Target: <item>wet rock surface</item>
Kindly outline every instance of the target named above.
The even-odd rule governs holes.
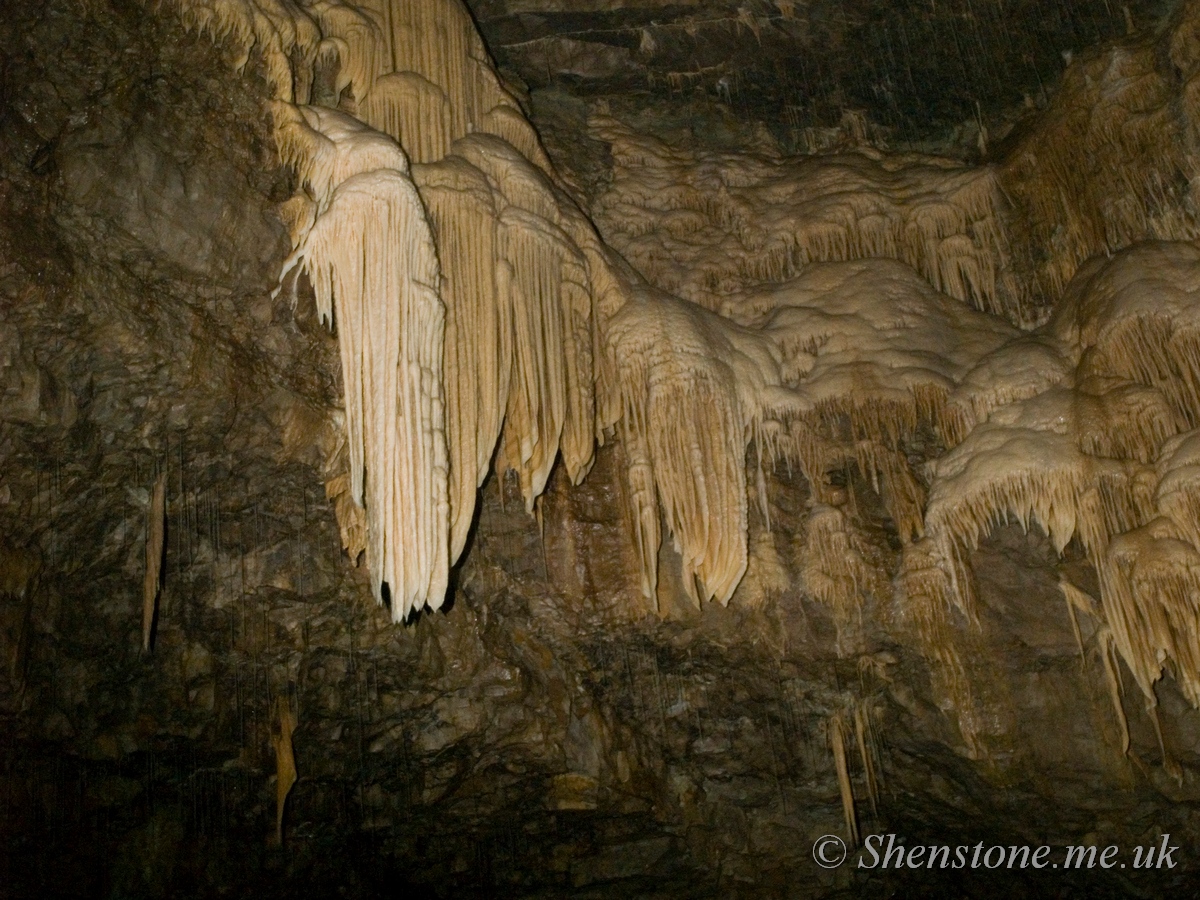
[[[848,624],[805,595],[786,552],[787,588],[760,578],[760,594],[694,610],[668,575],[680,565],[664,550],[660,617],[639,598],[620,497],[620,446],[608,445],[584,485],[568,491],[557,473],[537,521],[525,514],[515,482],[492,477],[447,609],[398,626],[371,599],[366,573],[345,556],[324,486],[341,395],[336,342],[316,325],[304,285],[270,296],[287,243],[274,209],[292,185],[276,159],[254,60],[238,80],[219,48],[128,2],[12,5],[0,22],[0,579],[0,896],[426,896],[435,897],[1186,896],[1197,822],[1200,717],[1167,680],[1160,685],[1158,724],[1128,695],[1131,753],[1125,757],[1094,634],[1082,618],[1082,654],[1057,587],[1047,539],[1005,527],[975,555],[981,622],[953,621],[974,706],[949,710],[891,595],[872,598]],[[1156,846],[1164,832],[1182,846],[1177,869],[1138,873],[821,869],[812,861],[813,840],[845,828],[829,722],[863,720],[862,751],[848,754],[862,834],[897,833],[908,843]],[[164,572],[153,651],[141,653],[142,582],[150,495],[161,473],[167,490]],[[804,482],[781,471],[768,475],[775,545],[786,549],[803,532]],[[278,703],[294,711],[297,783],[289,795],[282,846],[274,843]],[[880,503],[859,478],[849,488],[856,504]],[[972,720],[981,746],[971,752],[956,722]],[[881,782],[872,804],[865,760]]]

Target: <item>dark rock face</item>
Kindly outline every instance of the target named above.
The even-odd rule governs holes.
[[[621,519],[619,446],[606,447],[584,486],[551,485],[541,526],[524,514],[515,485],[492,478],[449,610],[396,627],[371,601],[365,573],[345,557],[322,485],[340,392],[336,343],[316,325],[303,287],[270,296],[287,244],[273,207],[291,188],[276,159],[254,66],[238,80],[217,48],[133,3],[52,2],[10,10],[0,24],[0,498],[0,897],[423,896],[487,897],[1154,896],[1185,890],[1192,867],[1200,719],[1167,680],[1160,688],[1159,726],[1129,697],[1132,754],[1123,756],[1099,657],[1081,658],[1042,538],[1004,528],[977,555],[981,627],[956,623],[983,752],[971,754],[890,598],[877,597],[849,627],[792,587],[759,604],[692,609],[664,592],[662,619],[631,600],[629,524]],[[829,723],[840,714],[853,733],[863,720],[862,755],[849,758],[863,835],[897,833],[909,843],[1157,846],[1168,833],[1180,866],[1151,872],[992,870],[825,870],[813,864],[813,840],[844,828]],[[141,655],[142,572],[150,490],[161,472],[167,489],[164,576],[153,653]],[[294,710],[297,772],[281,847],[273,844],[278,703]],[[775,529],[800,534],[803,483],[781,471],[769,476]],[[877,803],[867,801],[867,760],[881,781]]]
[[[853,121],[870,127],[873,139],[898,146],[978,153],[981,126],[999,138],[1022,108],[1043,107],[1070,59],[1096,45],[1149,25],[1160,13],[1155,4],[1056,3],[876,2],[872,0],[753,3],[688,2],[561,2],[557,0],[476,0],[471,5],[495,58],[536,91],[551,89],[591,100],[604,100],[624,119],[638,114],[693,130],[699,140],[719,140],[733,119],[762,122],[784,150],[813,150],[813,142],[850,139]]]

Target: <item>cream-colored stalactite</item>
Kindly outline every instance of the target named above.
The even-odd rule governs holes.
[[[1154,496],[1155,509],[1172,520],[1193,546],[1200,547],[1200,431],[1192,431],[1177,436],[1164,443],[1157,466],[1157,483]]]
[[[256,0],[259,8],[270,21],[279,36],[281,55],[287,59],[292,76],[292,99],[296,102],[308,102],[321,40],[321,31],[314,19],[298,4],[289,0]]]
[[[342,61],[349,59],[352,52],[349,45],[344,39],[337,37],[324,37],[318,46],[314,66],[314,80],[318,73],[323,73],[334,97],[341,97],[345,90],[352,87],[353,79],[352,73]]]
[[[951,608],[957,608],[969,622],[977,622],[973,574],[960,549],[940,535],[929,535],[904,547],[897,582],[896,597],[905,604],[905,612],[927,644],[935,650],[933,657],[947,664],[960,665],[948,656],[943,660],[939,650],[949,645],[948,616]]]
[[[447,144],[474,131],[490,130],[485,121],[487,114],[500,104],[518,108],[516,103],[500,84],[470,13],[460,0],[390,0],[380,4],[382,21],[390,63],[388,71],[416,73],[443,91],[448,99],[449,121],[443,138]],[[540,164],[545,157],[532,160]]]
[[[505,140],[520,152],[522,156],[536,166],[548,176],[553,177],[554,169],[532,124],[527,120],[514,103],[501,103],[491,108],[483,117],[480,123],[480,130],[500,137]]]
[[[902,449],[886,446],[878,441],[857,441],[854,446],[854,457],[860,471],[869,479],[876,494],[882,498],[885,506],[895,525],[902,543],[918,539],[924,535],[924,512],[926,497],[925,492],[909,465],[906,453]]]
[[[510,143],[495,135],[475,133],[454,142],[451,152],[464,158],[485,173],[496,190],[507,203],[559,226],[560,205],[555,186],[547,176],[533,165]]]
[[[443,320],[436,249],[420,198],[407,176],[409,162],[396,142],[343,113],[317,107],[283,107],[276,109],[282,157],[294,167],[314,198],[316,217],[283,269],[300,262],[314,285],[319,317],[332,323],[335,303],[344,381],[350,474],[349,499],[366,508],[366,552],[376,598],[383,601],[383,583],[388,584],[394,618],[401,619],[414,608],[441,605],[449,563],[447,475],[442,368]]]
[[[568,476],[573,484],[579,484],[590,470],[594,460],[596,437],[596,380],[594,352],[597,346],[596,322],[586,263],[582,255],[575,252],[564,257],[562,273],[561,302],[563,306],[564,350],[566,361],[566,416],[560,441],[561,457]]]
[[[852,783],[850,777],[846,751],[847,731],[843,718],[843,714],[839,711],[831,716],[828,722],[828,734],[837,776],[843,809],[847,835],[852,845],[859,844],[859,830]]]
[[[1078,617],[1078,613],[1082,612],[1094,617],[1099,615],[1092,597],[1072,584],[1060,573],[1058,585],[1064,598],[1073,633],[1076,639],[1081,659],[1086,665],[1086,653]]]
[[[277,104],[276,125],[282,157],[296,169],[307,193],[287,206],[297,262],[310,272],[322,318],[337,313],[347,399],[349,498],[366,505],[366,548],[377,595],[389,584],[398,618],[414,606],[439,603],[448,561],[462,552],[473,504],[503,421],[499,461],[516,469],[531,509],[558,457],[576,482],[590,468],[595,440],[623,417],[633,510],[647,591],[654,592],[660,509],[682,557],[692,596],[728,600],[746,568],[746,445],[756,443],[759,504],[767,511],[763,458],[803,456],[815,429],[850,447],[848,455],[882,493],[906,540],[920,534],[921,491],[903,459],[899,443],[924,423],[940,424],[947,397],[978,358],[1013,336],[1011,330],[940,295],[899,264],[880,260],[844,269],[812,267],[784,298],[743,298],[728,309],[740,325],[643,288],[557,185],[537,138],[499,82],[459,0],[371,0],[360,8],[319,0],[303,11],[280,0],[258,6],[248,0],[217,24],[239,42],[296,48],[305,67],[338,66],[335,86],[351,92],[341,100],[374,128],[335,110]],[[638,153],[655,164],[630,195],[639,202],[666,204],[665,235],[704,248],[714,228],[769,261],[743,273],[781,277],[813,259],[894,253],[975,303],[992,296],[1003,236],[994,227],[994,184],[975,172],[848,159],[772,180],[767,170],[716,159],[680,159],[651,143],[616,149],[623,164]],[[439,241],[445,280],[440,285],[433,237],[400,147],[376,129],[386,130],[423,162],[461,156],[418,171]],[[812,477],[823,480],[825,464],[809,453]],[[749,202],[759,198],[770,214],[760,217]]]
[[[751,521],[748,537],[748,563],[746,572],[733,597],[733,601],[739,606],[749,609],[760,609],[765,607],[769,601],[779,597],[792,586],[788,568],[776,546],[778,535],[766,529],[763,524]]]
[[[366,101],[360,105],[360,113],[371,126],[399,141],[414,163],[436,162],[447,154],[452,140],[451,119],[451,105],[445,93],[440,87],[419,74],[412,72],[398,72],[384,75],[377,79]]]
[[[1196,648],[1195,634],[1200,633],[1200,610],[1195,602],[1200,593],[1200,529],[1196,513],[1200,508],[1200,444],[1196,432],[1188,432],[1165,441],[1156,469],[1153,509],[1142,520],[1157,515],[1146,524],[1115,537],[1100,562],[1101,596],[1114,643],[1129,664],[1149,703],[1156,702],[1151,685],[1161,675],[1164,658],[1175,660],[1174,672],[1190,701],[1200,706],[1200,653]]]
[[[1026,528],[1035,523],[1046,531],[1060,553],[1079,527],[1084,534],[1104,534],[1103,522],[1076,522],[1085,509],[1080,495],[1099,473],[1102,462],[1082,455],[1071,429],[1073,397],[1070,392],[1055,389],[1028,400],[1015,402],[993,412],[987,423],[975,428],[963,442],[929,466],[933,481],[926,516],[927,532],[944,536],[955,545],[974,548],[993,527],[1013,517]]]
[[[1090,456],[1134,460],[1143,463],[1151,463],[1157,458],[1164,442],[1178,432],[1178,422],[1170,403],[1159,389],[1113,376],[1088,375],[1079,379],[1074,395],[1074,430],[1081,451]]]
[[[382,584],[389,586],[395,620],[427,605],[437,608],[444,599],[449,563],[447,472],[442,363],[444,308],[438,295],[439,269],[433,236],[415,187],[405,175],[388,168],[351,176],[337,187],[329,204],[294,255],[311,280],[323,318],[328,319],[335,304],[345,392],[352,498],[367,508],[367,558],[376,597],[382,601]]]
[[[351,176],[378,170],[388,170],[404,173],[409,172],[409,162],[405,153],[394,140],[344,113],[320,107],[295,107],[288,104],[277,104],[274,108],[277,140],[281,159],[295,170],[301,182],[308,190],[319,214],[323,213],[330,203],[336,188]]]
[[[451,111],[451,119],[448,137],[450,141],[467,133],[474,105],[471,101],[469,78],[471,71],[469,50],[474,30],[469,14],[459,0],[395,0],[384,5],[384,29],[387,41],[391,71],[416,73],[443,90],[448,98]]]
[[[688,590],[704,585],[698,596],[725,597],[723,586],[735,587],[745,565],[745,447],[755,443],[759,502],[767,510],[763,461],[798,460],[818,495],[827,471],[853,463],[883,498],[905,542],[921,536],[924,495],[900,445],[923,424],[940,425],[946,397],[980,358],[1018,336],[1014,328],[936,292],[905,265],[887,259],[814,265],[796,280],[731,296],[725,303],[726,318],[644,288],[606,324],[610,358],[619,375],[624,406],[623,429],[631,489],[632,515],[648,593],[653,597],[660,508],[683,558]],[[828,529],[816,528],[813,534],[830,538],[809,548],[809,576],[817,593],[848,608],[853,602],[855,575],[839,578],[829,573],[847,560]],[[720,523],[713,522],[715,509],[726,510]]]
[[[639,530],[639,550],[648,596],[654,596],[660,508],[683,562],[685,588],[698,604],[702,598],[728,602],[747,566],[747,504],[744,456],[748,432],[737,393],[737,351],[724,332],[727,326],[715,315],[676,299],[645,291],[619,311],[609,325],[610,344],[619,374],[625,408],[622,424],[630,466],[633,508],[631,517]]]
[[[1200,705],[1200,652],[1195,635],[1200,634],[1200,611],[1195,602],[1200,593],[1200,551],[1183,537],[1173,521],[1160,517],[1141,527],[1114,538],[1101,568],[1102,600],[1114,639],[1151,706],[1157,702],[1152,685],[1161,675],[1165,659],[1175,660],[1175,676],[1192,705]]]
[[[593,307],[592,330],[596,417],[595,425],[597,442],[603,444],[618,422],[623,412],[619,377],[612,353],[608,352],[607,324],[633,292],[632,283],[637,279],[626,262],[600,241],[584,219],[590,241],[577,239],[586,260]]]
[[[930,465],[932,488],[926,516],[927,529],[944,548],[971,547],[995,525],[1011,517],[1043,527],[1059,551],[1076,535],[1098,570],[1105,634],[1129,667],[1150,705],[1155,702],[1153,687],[1168,659],[1186,697],[1200,705],[1200,655],[1194,647],[1200,628],[1195,598],[1200,591],[1200,475],[1200,446],[1191,432],[1178,433],[1200,418],[1195,336],[1200,332],[1200,252],[1190,245],[1150,243],[1081,266],[1049,324],[1039,333],[1012,341],[980,362],[949,399],[946,432],[954,449]]]
[[[899,445],[923,424],[942,427],[948,396],[982,356],[1016,338],[1018,331],[1000,320],[968,308],[932,288],[909,267],[891,260],[864,260],[855,262],[814,264],[796,279],[735,294],[725,300],[723,312],[767,339],[772,349],[772,363],[742,405],[764,421],[759,431],[770,454],[798,460],[816,490],[827,471],[854,462],[884,500],[905,542],[923,533],[924,494]]]
[[[721,310],[737,322],[760,329],[777,348],[782,379],[797,396],[799,404],[813,409],[808,422],[831,432],[847,421],[854,439],[895,442],[903,434],[912,433],[922,421],[939,426],[947,396],[980,358],[1018,335],[1017,330],[994,317],[973,310],[936,291],[909,267],[891,260],[874,259],[841,263],[813,264],[792,281],[758,287],[729,296]]]
[[[485,173],[497,197],[499,216],[498,256],[504,263],[505,300],[512,309],[513,366],[502,461],[518,471],[528,508],[540,494],[560,449],[569,477],[576,482],[590,469],[597,430],[594,360],[599,339],[593,301],[593,265],[562,225],[582,236],[588,234],[579,224],[580,215],[551,180],[504,140],[492,135],[476,134],[455,142],[453,151]]]
[[[875,762],[879,754],[879,747],[875,739],[870,708],[866,708],[861,704],[856,704],[854,710],[855,738],[863,768],[868,797],[874,814],[878,815],[879,781]]]
[[[804,587],[807,593],[832,608],[839,631],[856,620],[860,612],[864,595],[882,595],[887,579],[869,559],[870,553],[865,540],[843,510],[816,502],[808,511],[802,573]]]
[[[321,38],[320,28],[305,10],[288,0],[206,0],[171,0],[185,27],[210,34],[214,40],[232,46],[237,54],[232,67],[241,73],[255,52],[260,56],[272,95],[276,99],[290,102],[297,99],[306,102]]]
[[[562,321],[562,346],[566,355],[566,419],[563,423],[563,461],[572,481],[579,482],[592,465],[594,443],[607,426],[613,425],[619,410],[618,394],[612,373],[605,373],[603,323],[615,313],[629,294],[629,281],[615,271],[619,264],[599,239],[591,223],[544,171],[534,166],[509,143],[491,134],[473,134],[454,143],[453,150],[485,173],[501,199],[499,204],[515,211],[505,211],[519,232],[558,250],[551,253],[561,261],[533,264],[532,257],[521,260],[502,243],[502,255],[514,277],[514,311],[521,313],[521,296],[529,293],[530,275],[520,275],[540,266],[558,266],[555,311],[548,311],[545,326],[558,335],[557,323]],[[524,445],[519,453],[504,458],[528,462],[529,447]],[[527,502],[533,502],[528,495],[535,481],[527,479]],[[524,421],[518,396],[517,417]],[[517,314],[515,322],[519,327],[526,319]],[[518,367],[520,363],[521,343],[517,342]],[[515,391],[526,384],[517,379]]]
[[[562,261],[560,299],[564,313],[563,345],[567,353],[568,419],[563,425],[563,458],[571,480],[577,483],[591,467],[595,437],[603,439],[604,429],[614,424],[621,408],[614,375],[605,368],[603,325],[625,301],[631,289],[628,274],[617,271],[623,265],[600,240],[589,220],[544,171],[536,167],[508,142],[491,134],[474,134],[455,142],[452,150],[485,173],[500,198],[499,205],[521,210],[508,215],[527,222],[529,233],[543,232],[560,248],[558,254]],[[522,268],[510,254],[502,253],[513,274]],[[516,282],[513,289],[519,293],[526,289]],[[522,459],[524,452],[505,458]]]
[[[386,39],[377,18],[353,6],[330,0],[314,0],[309,7],[325,39],[338,41],[321,49],[328,56],[333,50],[346,51],[338,54],[339,66],[339,84],[350,88],[354,102],[360,105],[365,101],[379,76],[394,70],[389,64]]]
[[[499,292],[496,279],[497,239],[497,215],[492,191],[484,175],[464,160],[452,156],[432,164],[414,166],[413,175],[428,209],[438,245],[443,274],[442,295],[447,309],[444,358],[448,440],[450,456],[451,563],[462,553],[473,517],[477,490],[489,471],[505,411],[512,367],[513,323],[509,292]]]
[[[471,521],[476,489],[485,474],[507,411],[506,458],[519,470],[530,509],[560,454],[571,480],[579,481],[591,466],[596,437],[615,421],[614,375],[605,381],[602,423],[597,418],[595,365],[603,344],[593,310],[593,285],[607,280],[596,268],[609,262],[591,225],[558,188],[536,135],[497,78],[468,13],[458,0],[370,0],[360,8],[330,0],[315,0],[303,10],[286,0],[183,0],[195,24],[232,41],[244,61],[253,47],[263,48],[276,99],[292,100],[290,70],[285,91],[274,48],[295,49],[309,83],[315,70],[338,68],[333,86],[358,119],[342,111],[280,102],[273,109],[281,157],[296,170],[304,189],[283,211],[295,249],[284,270],[300,265],[313,282],[322,319],[337,318],[344,374],[350,478],[343,497],[366,506],[366,550],[377,597],[388,584],[397,619],[414,607],[441,603],[447,560],[460,554]],[[483,168],[491,182],[462,159],[423,173],[448,275],[444,288],[451,305],[449,355],[443,360],[443,324],[437,254],[420,199],[407,178],[408,160],[397,139],[421,161],[441,160],[455,138],[464,138],[463,154]],[[443,379],[450,385],[449,422],[445,422]],[[519,145],[485,133],[467,137],[470,130],[495,131]],[[605,293],[610,308],[624,302]]]
[[[1038,253],[1036,288],[1057,297],[1085,259],[1110,255],[1136,241],[1157,238],[1192,240],[1200,233],[1191,189],[1180,188],[1196,175],[1193,132],[1197,121],[1194,53],[1171,51],[1174,65],[1163,66],[1163,50],[1192,45],[1193,15],[1176,15],[1165,25],[1168,32],[1121,43],[1101,53],[1078,54],[1066,71],[1036,129],[1030,129],[1008,155],[1004,176],[1005,185]]]
[[[1097,639],[1100,649],[1110,700],[1119,729],[1121,748],[1123,753],[1127,753],[1130,746],[1130,738],[1129,727],[1122,700],[1123,687],[1118,668],[1119,664],[1118,651],[1111,629],[1106,624],[1097,630]]]
[[[976,426],[986,421],[992,410],[1016,401],[1028,399],[1059,385],[1069,388],[1073,387],[1075,362],[1071,347],[1046,334],[1040,332],[1016,337],[980,359],[963,378],[948,398],[943,411],[941,432],[949,447],[959,445]]]
[[[949,702],[955,711],[961,734],[972,758],[983,756],[982,724],[975,708],[976,702],[950,618],[954,607],[958,608],[970,622],[976,622],[973,585],[970,571],[954,548],[933,536],[904,547],[901,568],[897,578],[896,595],[904,620],[912,630],[923,655],[931,664],[931,677],[935,691]]]
[[[1097,258],[1083,265],[1066,291],[1049,327],[1058,339],[1083,351],[1081,373],[1122,377],[1163,391],[1183,429],[1200,426],[1200,249],[1189,243],[1147,242],[1108,258]]]
[[[567,413],[568,360],[565,356],[567,332],[563,302],[563,266],[572,249],[561,232],[546,220],[511,205],[502,211],[499,224],[499,250],[512,275],[508,278],[509,299],[513,312],[513,371],[504,430],[517,450],[516,455],[506,453],[506,462],[518,471],[527,507],[532,512],[535,498],[541,494],[557,457]]]

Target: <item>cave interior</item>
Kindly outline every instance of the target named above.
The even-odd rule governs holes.
[[[0,897],[698,898],[1194,897],[1200,830],[1200,0],[340,0],[7,0],[0,9]],[[876,864],[888,838],[907,848],[896,865]],[[1048,868],[1016,854],[1048,846]]]

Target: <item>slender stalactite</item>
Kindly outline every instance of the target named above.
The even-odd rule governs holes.
[[[159,473],[152,488],[147,509],[145,547],[145,561],[143,595],[142,636],[142,651],[147,654],[152,646],[160,592],[166,521],[165,508],[165,492],[166,474],[165,470]]]
[[[282,845],[284,832],[283,824],[287,799],[298,778],[292,739],[297,725],[286,696],[279,696],[276,702],[276,711],[279,733],[272,736],[276,765],[276,824],[275,837],[277,845]]]

